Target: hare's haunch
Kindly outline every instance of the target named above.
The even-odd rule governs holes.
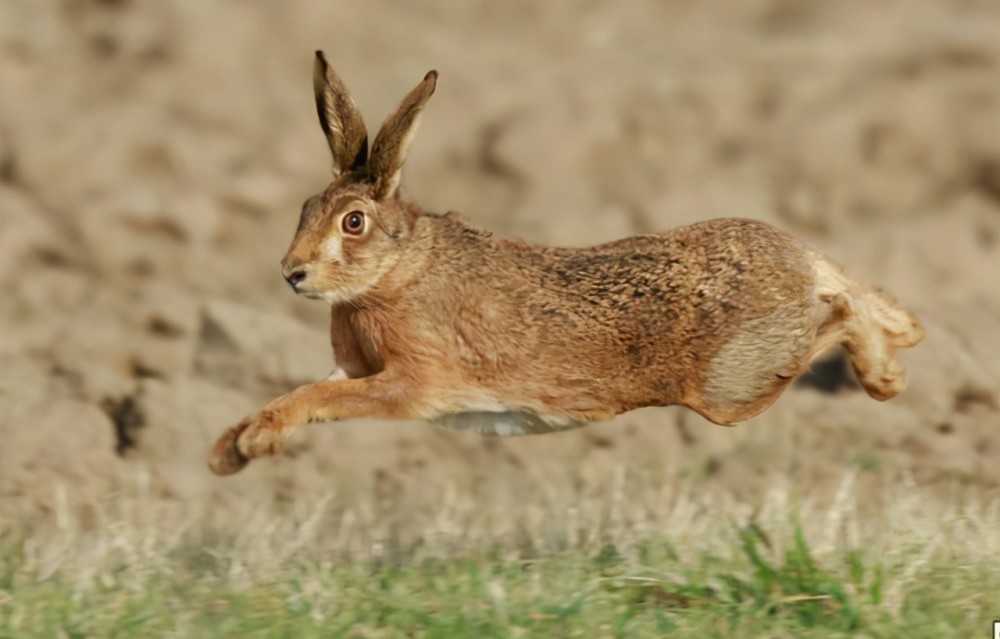
[[[305,203],[295,237],[282,262],[284,276],[297,293],[327,301],[332,307],[331,339],[337,368],[327,379],[308,384],[278,398],[225,433],[212,448],[209,465],[219,475],[237,472],[252,458],[276,453],[289,433],[300,424],[358,417],[423,418],[455,428],[504,435],[550,432],[601,420],[644,406],[685,405],[718,424],[736,423],[762,412],[827,347],[844,345],[863,388],[880,401],[899,394],[907,383],[894,351],[915,345],[923,335],[918,321],[885,293],[856,282],[803,241],[759,221],[720,218],[661,233],[580,249],[552,248],[496,238],[449,215],[430,214],[399,197],[400,173],[423,108],[434,90],[437,76],[432,70],[383,124],[369,150],[366,125],[341,81],[317,51],[314,79],[317,111],[334,160],[333,183]]]

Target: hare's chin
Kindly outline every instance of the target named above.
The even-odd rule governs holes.
[[[312,293],[316,298],[325,300],[327,302],[332,305],[336,305],[348,302],[358,297],[345,291],[325,291],[318,293]]]
[[[309,299],[322,300],[332,304],[337,304],[345,302],[353,298],[353,296],[344,291],[315,290],[305,289],[307,290],[297,289],[297,293]]]

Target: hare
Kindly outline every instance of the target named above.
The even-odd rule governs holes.
[[[682,404],[717,424],[733,424],[760,414],[823,350],[842,344],[861,383],[870,396],[883,401],[902,392],[907,382],[894,351],[917,344],[924,334],[916,318],[883,291],[856,282],[806,243],[763,222],[741,219],[715,219],[654,235],[633,237],[589,248],[553,248],[498,237],[463,223],[454,213],[432,214],[400,197],[400,173],[425,105],[435,89],[437,74],[431,70],[384,123],[369,148],[363,117],[321,52],[317,52],[313,76],[317,111],[333,157],[332,184],[305,202],[294,239],[282,262],[282,274],[296,293],[331,304],[331,341],[337,367],[328,378],[302,386],[274,400],[224,433],[211,450],[209,466],[217,475],[237,472],[253,458],[275,454],[298,424],[363,417],[426,419],[451,427],[501,435],[548,433],[607,419],[639,407]]]

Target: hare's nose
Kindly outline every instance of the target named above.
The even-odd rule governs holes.
[[[299,268],[289,273],[285,276],[285,278],[293,289],[298,293],[298,285],[307,278],[307,274],[304,269]]]

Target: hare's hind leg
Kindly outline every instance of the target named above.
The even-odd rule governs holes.
[[[905,372],[895,353],[898,348],[912,347],[922,339],[923,331],[916,318],[881,291],[868,288],[849,279],[836,267],[824,261],[818,267],[818,292],[820,299],[832,305],[833,321],[824,338],[822,330],[814,355],[837,342],[841,343],[848,352],[852,366],[860,382],[870,396],[883,401],[898,395],[906,386]]]

